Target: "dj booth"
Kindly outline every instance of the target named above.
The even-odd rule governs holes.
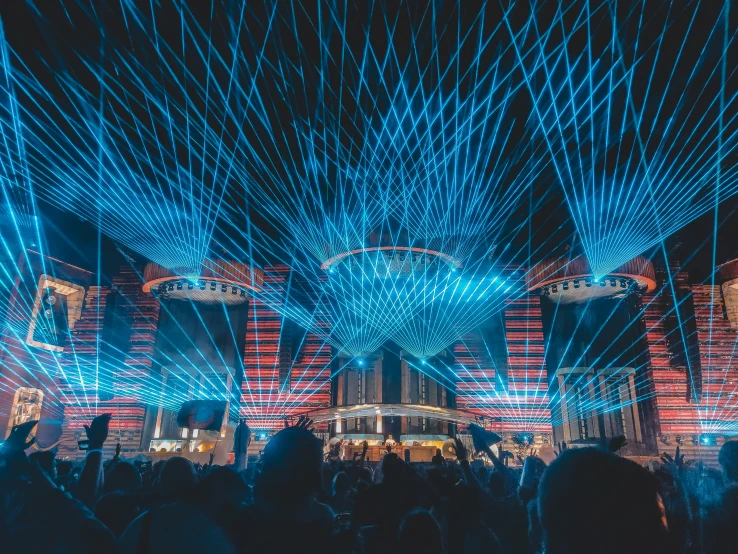
[[[396,453],[400,458],[404,459],[406,449],[410,452],[410,461],[415,462],[431,462],[433,457],[436,453],[436,446],[403,446],[397,444],[392,447],[392,452]],[[386,446],[381,445],[373,445],[368,447],[365,460],[368,462],[378,462],[387,452]],[[343,459],[347,461],[353,460],[355,456],[358,457],[362,451],[362,444],[354,445],[345,445],[343,451]]]

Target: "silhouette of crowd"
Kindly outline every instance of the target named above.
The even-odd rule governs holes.
[[[322,442],[310,431],[308,419],[279,432],[266,445],[258,461],[246,462],[249,428],[239,423],[235,443],[235,463],[227,466],[197,465],[180,456],[152,464],[125,461],[118,450],[112,459],[103,460],[103,446],[107,438],[110,415],[102,415],[85,428],[90,445],[82,467],[56,459],[51,451],[26,455],[34,422],[16,427],[0,449],[0,544],[3,552],[98,553],[297,553],[301,552],[386,554],[539,553],[553,554],[738,553],[738,441],[725,442],[718,457],[722,471],[686,461],[680,453],[662,456],[662,463],[648,469],[617,455],[614,447],[562,449],[548,466],[537,456],[524,459],[524,473],[501,462],[488,447],[480,448],[492,465],[470,462],[471,453],[457,440],[454,462],[438,456],[429,464],[408,463],[390,449],[377,464],[365,463],[365,453],[350,462],[324,458]]]

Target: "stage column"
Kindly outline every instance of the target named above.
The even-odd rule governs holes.
[[[410,371],[406,360],[401,359],[401,403],[410,403]],[[401,432],[403,435],[408,433],[408,417],[401,417]]]

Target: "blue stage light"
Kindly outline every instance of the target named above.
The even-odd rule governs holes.
[[[637,17],[613,18],[609,12],[581,5],[580,17],[566,17],[563,5],[545,23],[532,16],[521,34],[515,31],[510,20],[506,21],[533,105],[533,112],[541,135],[547,146],[594,277],[600,278],[663,241],[667,237],[700,216],[716,209],[717,204],[738,192],[738,166],[734,161],[737,150],[738,118],[734,115],[738,97],[727,93],[725,62],[736,32],[728,30],[724,9],[705,16],[699,27],[707,29],[708,39],[689,25],[686,29],[675,23],[683,17],[694,22],[698,9],[670,11],[645,23]],[[711,59],[689,60],[689,51],[720,51]],[[584,38],[583,46],[574,56],[567,45],[575,36]],[[694,64],[677,78],[674,68]],[[554,33],[563,33],[563,40],[549,40]],[[634,13],[643,13],[644,4],[637,3]],[[676,44],[674,51],[666,53],[666,44]],[[669,76],[656,86],[661,74]]]

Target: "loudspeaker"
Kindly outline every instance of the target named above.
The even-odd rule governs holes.
[[[474,447],[476,451],[482,451],[486,448],[498,443],[502,442],[502,438],[495,433],[484,429],[476,424],[471,424],[467,427],[472,437]]]
[[[177,425],[187,428],[213,431],[217,431],[221,429],[225,415],[226,407],[226,401],[200,400],[193,400],[184,402],[177,416]]]

